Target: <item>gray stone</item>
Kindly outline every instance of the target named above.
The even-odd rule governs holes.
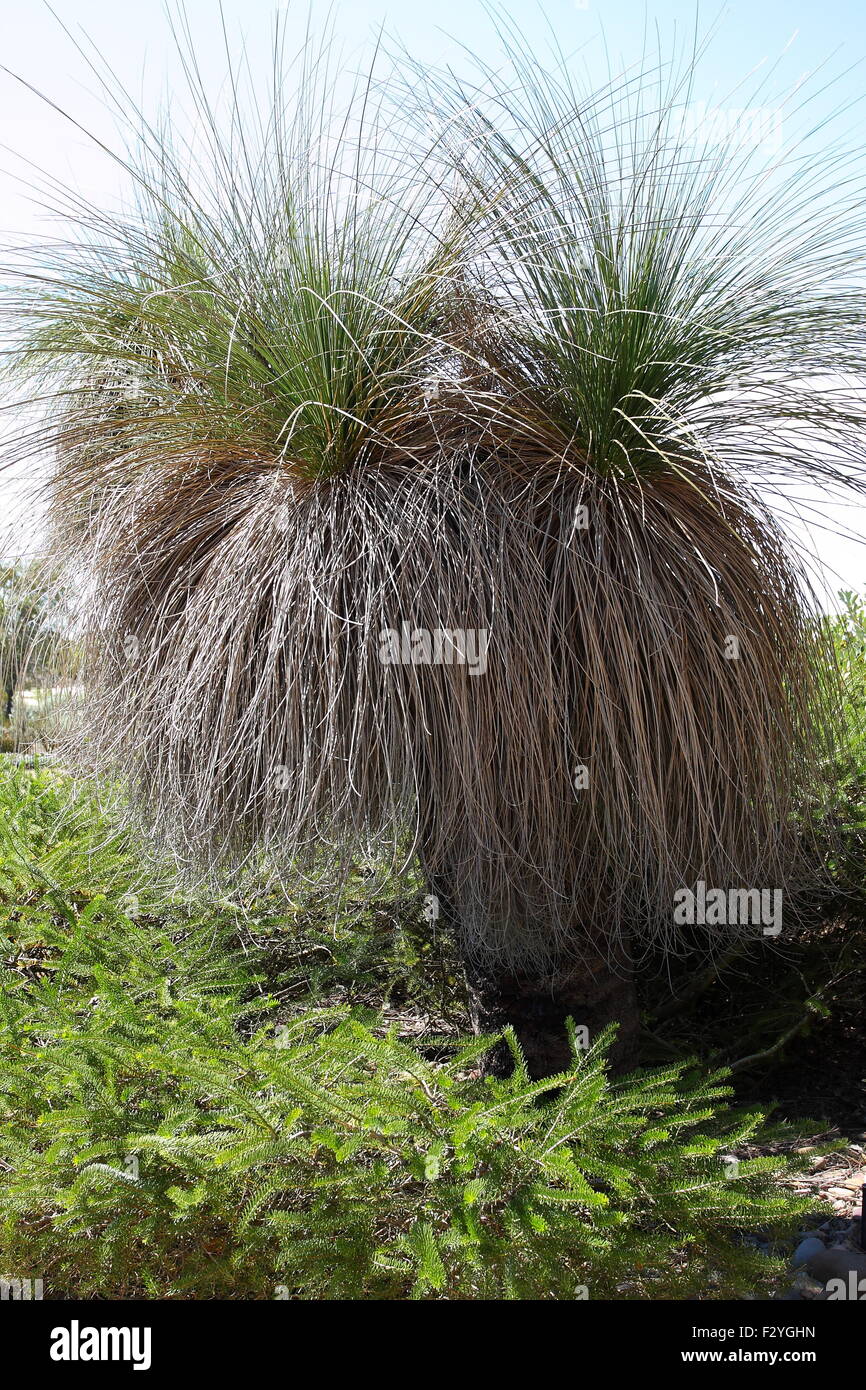
[[[807,1264],[808,1273],[824,1282],[831,1278],[847,1279],[849,1272],[854,1271],[859,1279],[866,1277],[866,1254],[835,1247],[826,1248],[810,1257]]]
[[[824,1251],[825,1247],[824,1242],[815,1236],[810,1236],[802,1240],[794,1251],[791,1262],[794,1268],[807,1264],[810,1259]]]

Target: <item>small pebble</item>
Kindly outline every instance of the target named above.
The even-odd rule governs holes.
[[[824,1293],[824,1286],[820,1281],[812,1277],[806,1272],[801,1270],[796,1275],[794,1281],[794,1287],[800,1291],[803,1298],[815,1298]]]

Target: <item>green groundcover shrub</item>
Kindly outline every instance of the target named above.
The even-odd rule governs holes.
[[[490,1040],[406,1042],[371,1009],[323,1007],[304,995],[304,944],[289,917],[281,928],[300,964],[275,979],[266,969],[269,945],[251,950],[231,904],[193,905],[141,873],[141,853],[51,772],[0,774],[4,831],[0,870],[0,1052],[0,1275],[43,1280],[45,1298],[549,1299],[727,1297],[765,1291],[779,1275],[779,1262],[756,1252],[746,1235],[790,1231],[807,1204],[779,1184],[781,1157],[745,1158],[761,1117],[729,1110],[724,1078],[677,1065],[611,1081],[604,1066],[609,1035],[575,1056],[570,1070],[543,1083],[530,1082],[520,1062],[509,1081],[483,1077],[477,1064]]]

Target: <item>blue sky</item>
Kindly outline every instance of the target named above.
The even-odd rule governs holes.
[[[850,0],[733,0],[728,5],[694,4],[692,0],[542,0],[512,0],[507,9],[528,42],[543,48],[550,31],[576,64],[597,80],[638,62],[647,47],[671,57],[690,49],[695,32],[714,35],[699,64],[694,98],[713,104],[738,105],[737,85],[767,80],[759,101],[769,109],[804,78],[814,96],[806,108],[785,115],[787,137],[845,107],[837,125],[866,143],[866,5]],[[102,139],[114,144],[113,119],[95,95],[95,82],[58,19],[80,38],[87,36],[132,93],[153,109],[162,94],[180,88],[178,61],[162,5],[156,0],[53,0],[56,17],[38,0],[0,0],[3,65],[27,80]],[[279,7],[270,0],[223,0],[225,22],[233,48],[244,38],[252,67],[267,79],[271,27],[278,7],[289,32],[289,47],[302,39],[310,10],[314,29],[321,29],[330,17],[347,69],[356,65],[381,26],[423,60],[469,70],[469,53],[493,60],[497,51],[495,23],[477,0],[339,0],[315,0]],[[0,76],[0,237],[30,238],[45,222],[16,176],[29,177],[22,156],[97,201],[114,199],[120,187],[115,167],[79,130],[5,74]],[[217,0],[185,0],[200,69],[213,84],[224,76],[226,62]],[[828,571],[827,588],[866,587],[866,549],[849,540],[814,534],[815,545]],[[837,508],[831,513],[841,526],[866,534],[866,509]],[[19,492],[17,484],[0,480],[0,528]],[[14,534],[0,549],[18,548]]]

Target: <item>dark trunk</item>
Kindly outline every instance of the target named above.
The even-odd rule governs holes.
[[[591,1045],[605,1026],[615,1020],[620,1026],[609,1056],[613,1069],[621,1072],[635,1065],[639,1032],[639,1016],[634,981],[621,965],[615,972],[602,955],[545,972],[500,971],[469,965],[467,971],[472,1022],[477,1033],[494,1032],[511,1023],[525,1055],[530,1076],[539,1079],[568,1068],[573,1059],[565,1022],[572,1018],[582,1045]],[[505,1042],[495,1048],[487,1063],[490,1073],[505,1076],[512,1070],[511,1055]]]
[[[11,720],[13,712],[14,702],[15,684],[7,681],[5,685],[5,699],[4,718]]]
[[[614,1021],[620,1025],[609,1055],[612,1070],[622,1072],[636,1065],[640,1026],[638,1003],[631,963],[626,950],[620,950],[618,959],[611,961],[604,946],[584,943],[581,958],[544,969],[520,970],[490,963],[481,966],[464,955],[472,1026],[477,1033],[496,1032],[511,1024],[525,1054],[529,1073],[536,1080],[568,1068],[573,1059],[565,1020],[572,1019],[582,1041],[592,1044],[605,1026]],[[451,905],[443,879],[431,879],[429,888],[435,897],[439,919],[452,932],[460,946],[460,919]],[[486,1070],[499,1076],[509,1075],[514,1065],[506,1042],[498,1045],[487,1059]]]

